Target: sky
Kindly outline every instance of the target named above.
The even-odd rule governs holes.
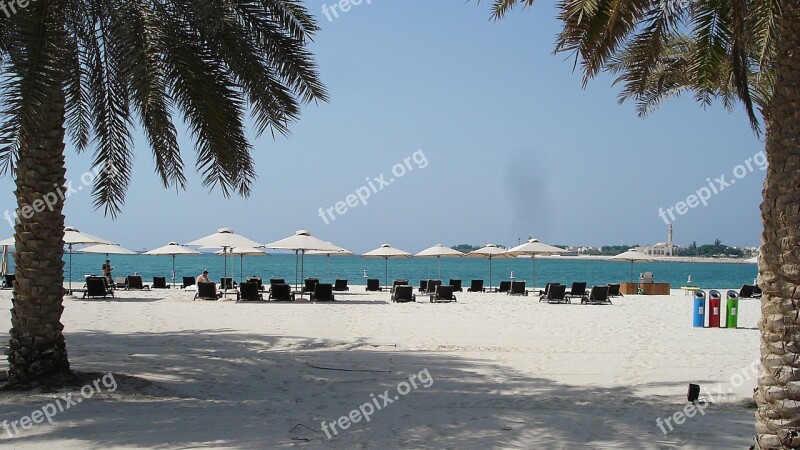
[[[194,142],[182,122],[180,142],[189,177],[186,191],[164,190],[155,174],[152,155],[140,132],[136,130],[135,166],[124,209],[114,220],[93,207],[89,186],[69,197],[65,207],[66,224],[134,250],[151,249],[173,241],[185,243],[225,227],[264,244],[304,230],[361,254],[386,242],[413,253],[435,244],[515,245],[530,236],[551,244],[577,245],[650,244],[666,240],[667,220],[674,220],[674,242],[683,245],[720,241],[733,246],[757,246],[761,231],[759,207],[764,176],[763,142],[752,133],[743,111],[726,112],[719,103],[703,110],[689,95],[669,102],[648,118],[638,118],[633,103],[618,104],[613,79],[601,74],[584,88],[568,54],[552,54],[559,25],[553,5],[539,1],[530,9],[514,11],[501,21],[490,21],[490,2],[409,0],[366,0],[344,12],[330,12],[334,0],[305,2],[321,27],[311,46],[331,101],[305,106],[289,137],[251,134],[258,177],[249,198],[225,198],[218,190],[208,191],[194,171]],[[67,148],[67,179],[80,187],[82,174],[91,169],[91,152],[78,155],[70,144]],[[15,210],[13,178],[0,178],[0,210]],[[0,239],[12,235],[13,228],[4,219]]]

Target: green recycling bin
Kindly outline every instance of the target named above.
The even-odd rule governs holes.
[[[726,328],[737,328],[738,322],[738,305],[739,301],[737,292],[730,289],[727,293],[728,298],[727,301]]]

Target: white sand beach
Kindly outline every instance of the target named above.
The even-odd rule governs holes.
[[[100,383],[101,391],[38,425],[0,436],[0,445],[18,448],[476,448],[642,448],[747,448],[752,444],[754,410],[749,403],[757,376],[748,369],[758,356],[758,300],[741,300],[739,329],[701,329],[692,327],[692,297],[675,290],[671,296],[625,296],[606,306],[539,304],[537,296],[518,297],[489,293],[458,293],[458,303],[432,304],[419,294],[418,303],[392,304],[387,293],[365,293],[360,285],[331,304],[293,303],[249,303],[192,301],[193,293],[176,290],[134,292],[118,291],[116,299],[66,300],[63,320],[72,369],[82,372],[114,373],[117,387],[112,393]],[[0,416],[10,422],[38,411],[64,393],[1,393]],[[701,397],[713,396],[703,411],[661,430],[656,422],[686,408],[687,384],[701,384]],[[320,426],[350,414],[353,420],[346,429],[325,433]],[[10,291],[1,291],[0,318],[9,329]],[[367,420],[350,412],[364,404],[379,405]],[[390,405],[379,399],[388,389]],[[8,342],[8,332],[2,331],[0,340]],[[415,374],[416,389],[408,379]]]

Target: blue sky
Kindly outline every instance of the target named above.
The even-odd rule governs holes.
[[[582,89],[581,77],[565,54],[552,55],[558,24],[553,6],[542,3],[497,22],[489,21],[489,2],[366,0],[329,22],[319,0],[306,3],[322,28],[312,45],[331,102],[307,106],[289,137],[253,136],[257,177],[251,197],[226,199],[217,191],[207,191],[192,171],[186,191],[164,190],[154,173],[152,155],[137,130],[135,169],[124,211],[115,220],[94,209],[88,189],[70,196],[65,209],[66,223],[134,249],[151,248],[173,241],[187,242],[226,226],[257,241],[270,242],[307,228],[315,235],[361,253],[387,242],[414,253],[434,244],[513,244],[532,235],[547,243],[590,245],[665,241],[667,227],[657,211],[672,207],[723,174],[730,182],[735,168],[763,149],[740,110],[729,114],[719,104],[704,110],[688,96],[671,102],[645,120],[637,117],[632,104],[619,105],[609,77],[601,76]],[[701,205],[674,216],[675,242],[683,244],[710,242],[717,238],[730,245],[757,245],[761,229],[758,209],[765,172],[755,168]],[[67,177],[79,186],[81,174],[90,169],[91,155],[78,155],[67,146]],[[0,179],[1,209],[14,209],[13,179]],[[183,153],[187,168],[194,168],[193,141],[181,124]],[[346,206],[348,196],[357,192],[371,197],[353,207]],[[5,220],[0,238],[13,234]],[[388,184],[378,191],[380,174]]]

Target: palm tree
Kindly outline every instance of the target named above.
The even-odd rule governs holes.
[[[92,147],[96,177],[93,193],[96,206],[113,216],[121,209],[130,178],[133,155],[131,128],[137,122],[147,139],[163,186],[181,188],[185,186],[184,168],[177,142],[174,114],[178,113],[188,124],[196,141],[197,166],[206,186],[219,188],[227,196],[233,192],[248,196],[255,173],[243,122],[246,109],[250,109],[259,134],[265,131],[287,133],[289,124],[298,118],[301,104],[327,99],[311,55],[304,47],[318,27],[299,0],[205,0],[179,1],[127,0],[45,0],[31,3],[23,10],[18,3],[2,3],[10,12],[0,16],[0,63],[3,123],[0,132],[2,169],[15,175],[19,217],[15,226],[16,281],[14,285],[11,336],[8,352],[11,383],[56,379],[71,374],[62,328],[64,200],[65,182],[64,150],[66,133],[80,152]]]
[[[763,290],[761,330],[761,367],[755,399],[757,404],[755,447],[761,449],[800,448],[800,415],[796,406],[800,400],[800,241],[800,193],[797,176],[800,171],[800,7],[800,0],[695,0],[679,3],[675,0],[625,1],[562,0],[558,3],[563,29],[557,39],[556,52],[573,52],[584,73],[584,83],[603,70],[611,71],[624,86],[621,99],[637,99],[640,113],[647,113],[666,99],[685,91],[692,92],[699,102],[706,104],[719,97],[729,107],[737,99],[743,104],[753,127],[760,130],[756,109],[760,110],[765,125],[768,167],[761,208],[764,229],[759,264],[759,284]],[[531,6],[534,0],[493,0],[493,16],[499,19],[516,5]]]

